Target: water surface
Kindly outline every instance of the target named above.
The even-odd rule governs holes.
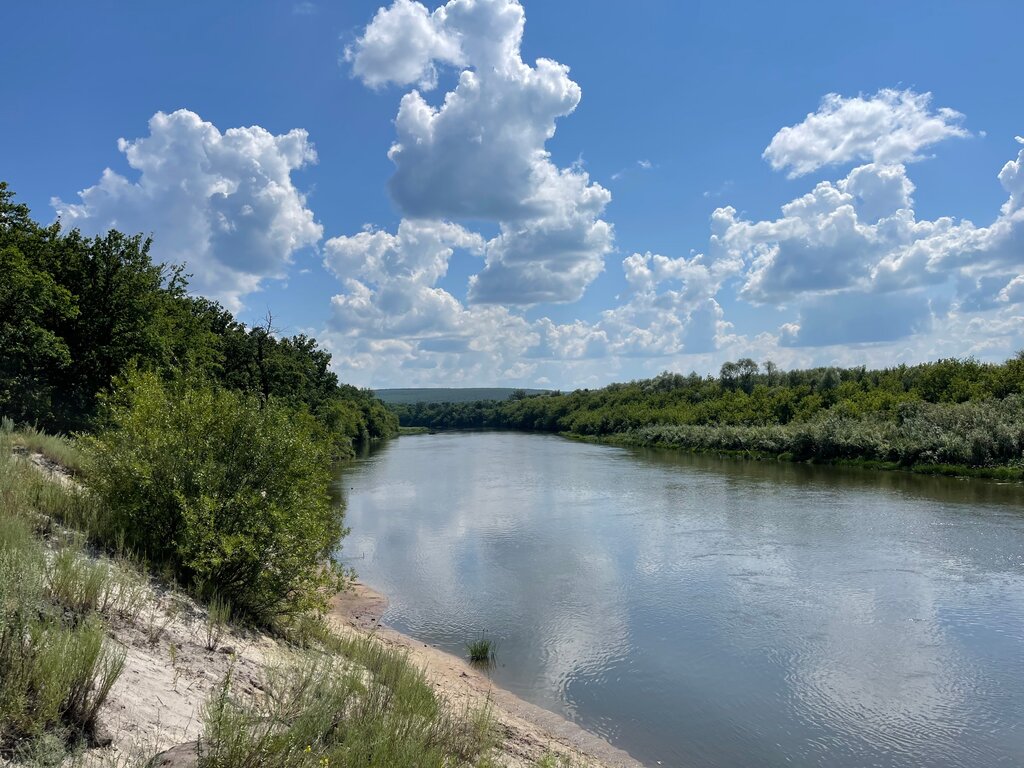
[[[347,470],[342,478],[351,529],[341,559],[391,600],[385,623],[461,656],[468,640],[484,632],[499,643],[495,682],[523,698],[564,715],[653,766],[967,766],[1024,765],[1024,491],[1015,485],[733,460],[584,444],[550,436],[484,432],[401,437]]]

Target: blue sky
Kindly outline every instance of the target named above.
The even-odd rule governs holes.
[[[1024,6],[1019,3],[728,3],[454,0],[446,5],[304,2],[138,4],[37,2],[0,8],[6,43],[0,50],[0,175],[44,222],[56,217],[91,234],[112,227],[153,234],[157,259],[187,262],[195,290],[219,299],[250,323],[270,311],[284,333],[311,332],[330,349],[343,380],[371,386],[488,385],[591,386],[673,370],[714,372],[723,361],[748,356],[790,367],[814,364],[886,365],[956,355],[1002,360],[1024,346],[1024,155],[1018,31],[1024,23]]]

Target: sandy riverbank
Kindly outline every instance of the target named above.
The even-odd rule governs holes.
[[[126,665],[101,714],[101,723],[111,742],[105,748],[91,750],[73,765],[94,768],[143,765],[146,758],[174,747],[182,749],[178,762],[158,763],[178,767],[195,765],[195,741],[203,732],[203,706],[230,670],[237,694],[253,697],[263,690],[263,669],[288,654],[288,647],[266,633],[230,628],[215,649],[207,649],[205,609],[183,594],[153,584],[148,607],[136,620],[115,623],[111,628],[113,637],[126,651]],[[477,708],[489,702],[498,732],[494,764],[511,768],[532,768],[547,757],[560,768],[641,768],[641,764],[597,736],[587,732],[563,718],[521,700],[498,687],[463,660],[380,625],[379,619],[387,605],[386,598],[359,584],[354,589],[338,596],[328,617],[335,632],[371,635],[382,643],[408,651],[411,661],[424,669],[440,698],[456,711]]]
[[[601,738],[558,715],[531,704],[496,686],[487,676],[464,660],[382,625],[380,621],[388,603],[385,596],[362,584],[356,584],[354,588],[336,597],[329,616],[333,626],[340,632],[370,633],[386,644],[407,650],[412,661],[423,668],[441,696],[457,708],[479,706],[489,700],[501,734],[500,750],[507,766],[529,766],[546,755],[553,754],[581,768],[642,768],[642,764]]]

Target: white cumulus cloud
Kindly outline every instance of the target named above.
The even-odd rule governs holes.
[[[921,150],[950,137],[965,137],[970,134],[960,125],[964,115],[949,108],[930,109],[931,94],[904,90],[884,89],[872,96],[845,97],[834,93],[826,95],[817,111],[809,114],[801,123],[783,128],[774,136],[763,155],[775,170],[788,169],[788,175],[793,178],[812,172],[824,166],[864,160],[886,164],[903,163],[921,159]]]
[[[1020,176],[1024,153],[1022,149],[1015,160],[1006,163],[997,177],[1010,197],[987,227],[949,217],[919,219],[914,211],[913,186],[902,164],[871,163],[854,168],[843,180],[819,182],[810,192],[782,206],[779,219],[754,221],[743,219],[732,206],[717,209],[713,215],[712,252],[729,263],[741,262],[739,298],[755,303],[797,308],[799,319],[782,326],[780,339],[787,346],[819,346],[890,341],[924,333],[951,311],[962,315],[1019,303],[1024,297],[1019,278],[1024,262],[1024,211],[1021,207],[1022,182]]]
[[[153,254],[156,260],[184,264],[192,275],[192,289],[220,299],[233,309],[240,308],[242,297],[258,289],[265,279],[283,277],[297,249],[318,243],[323,232],[291,178],[291,172],[317,160],[305,130],[298,129],[276,136],[258,126],[223,131],[186,109],[167,114],[158,111],[149,122],[149,136],[132,141],[120,139],[117,145],[139,177],[135,182],[107,168],[97,184],[79,192],[79,202],[69,203],[54,197],[52,203],[64,223],[90,233],[101,233],[111,228],[154,235]]]
[[[966,309],[991,307],[994,301],[1015,301],[1016,291],[1000,290],[1018,275],[1024,264],[1024,162],[1024,148],[1013,161],[1006,162],[997,177],[1009,196],[992,223],[986,226],[977,226],[969,220],[956,221],[948,216],[932,222],[921,222],[914,227],[917,236],[883,258],[875,269],[874,280],[881,287],[898,287],[940,282],[956,278]]]
[[[913,184],[906,178],[904,166],[870,164],[853,169],[847,177],[835,183],[827,181],[819,182],[812,191],[782,206],[780,219],[752,222],[739,218],[735,209],[729,206],[718,209],[713,216],[718,228],[714,243],[722,252],[749,262],[740,294],[746,300],[758,303],[784,303],[804,294],[840,290],[868,282],[876,264],[894,248],[919,235],[920,226],[913,220],[912,201]]]
[[[603,268],[604,257],[612,248],[613,228],[600,218],[611,196],[579,167],[558,168],[544,146],[555,134],[556,120],[574,112],[582,93],[564,65],[544,58],[529,66],[519,54],[526,19],[522,6],[513,0],[454,0],[430,12],[422,4],[400,0],[380,11],[346,54],[355,74],[372,87],[418,83],[424,91],[436,85],[438,64],[459,68],[458,82],[436,107],[416,89],[402,96],[395,123],[397,136],[388,156],[396,166],[389,192],[407,218],[490,222],[500,226],[500,234],[487,245],[485,267],[474,281],[469,295],[473,302],[516,304],[576,301]]]
[[[610,340],[609,347],[613,353],[628,356],[663,356],[712,352],[726,341],[730,325],[724,318],[724,312],[715,298],[725,280],[733,276],[736,264],[725,260],[712,261],[701,253],[689,258],[674,258],[648,253],[635,253],[623,260],[623,268],[627,282],[628,290],[621,305],[604,311],[598,324]]]
[[[714,296],[735,267],[727,261],[711,262],[700,255],[682,259],[653,254],[634,254],[622,262],[630,288],[621,305],[604,311],[596,322],[574,321],[557,323],[545,317],[529,322],[519,310],[495,304],[466,305],[438,285],[455,250],[479,252],[489,246],[480,236],[448,221],[405,219],[394,233],[374,229],[329,239],[324,246],[324,266],[340,280],[344,290],[333,297],[326,335],[339,365],[360,381],[399,381],[403,375],[424,383],[525,381],[543,369],[560,376],[568,363],[576,366],[577,372],[607,371],[617,358],[649,358],[714,352],[728,337],[729,326]]]
[[[420,3],[409,0],[397,0],[391,7],[379,9],[371,23],[353,45],[346,48],[345,57],[352,65],[353,74],[371,87],[378,88],[390,82],[402,85],[416,84],[427,90],[436,87],[437,77],[435,61],[451,64],[462,64],[462,54],[457,37],[445,27],[445,8],[440,8],[432,14]]]
[[[335,296],[332,301],[334,327],[347,333],[376,338],[402,337],[406,340],[466,336],[464,309],[455,298],[434,284],[447,272],[448,261],[456,248],[480,251],[483,245],[483,239],[457,225],[441,221],[403,220],[395,234],[382,231],[365,231],[352,236],[338,236],[325,242],[325,267],[343,282],[347,292]]]

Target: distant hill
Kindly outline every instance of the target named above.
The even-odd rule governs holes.
[[[456,403],[486,400],[506,400],[513,392],[521,391],[529,395],[545,394],[551,390],[534,389],[504,388],[498,388],[406,388],[380,389],[374,390],[374,394],[384,402],[397,404],[428,403],[440,403],[447,402]]]

